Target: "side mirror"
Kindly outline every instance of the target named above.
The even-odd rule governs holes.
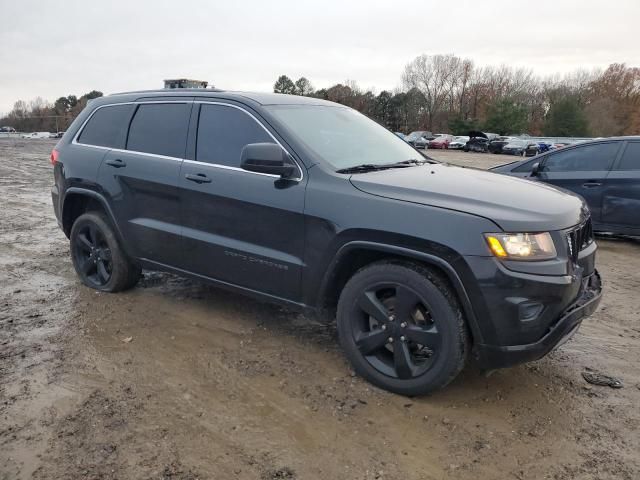
[[[292,162],[284,149],[278,145],[273,143],[255,143],[245,145],[241,152],[241,168],[248,171],[279,176],[285,179],[290,178],[296,173],[296,167]]]
[[[531,174],[530,176],[535,177],[539,174],[541,170],[539,162],[535,162],[532,167]]]

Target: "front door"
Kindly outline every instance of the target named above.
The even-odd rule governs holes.
[[[603,186],[606,178],[619,150],[620,142],[604,142],[584,145],[566,149],[547,155],[541,164],[538,179],[545,182],[573,191],[584,198],[591,212],[593,221],[599,223],[601,218]]]
[[[184,160],[180,175],[181,214],[183,223],[183,251],[187,270],[219,281],[295,301],[299,298],[304,245],[304,200],[306,179],[300,170],[298,180],[284,181],[275,176],[249,172],[239,168],[241,150],[246,144],[267,142],[277,143],[274,137],[252,113],[238,106],[218,103],[203,103],[193,108],[197,129],[194,135],[195,146],[192,160]]]

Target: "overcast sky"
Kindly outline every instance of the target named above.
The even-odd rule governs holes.
[[[305,75],[317,89],[349,80],[377,91],[398,87],[404,65],[419,54],[451,53],[472,58],[478,65],[505,64],[530,68],[541,75],[583,68],[605,67],[614,61],[640,67],[639,28],[640,0],[579,1],[569,0],[412,1],[286,0],[244,1],[154,0],[64,1],[0,0],[0,112],[8,113],[16,99],[29,100],[40,95],[50,101],[67,94],[80,95],[94,89],[107,93],[161,87],[163,78],[186,77],[206,80],[223,89],[269,91],[280,73],[295,78]]]

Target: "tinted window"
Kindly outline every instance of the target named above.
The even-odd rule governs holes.
[[[343,107],[312,105],[274,105],[266,107],[287,129],[289,133],[302,143],[319,159],[325,161],[335,169],[347,168],[366,163],[377,165],[422,158],[412,147],[377,123],[352,109]]]
[[[131,123],[127,143],[127,149],[135,151],[181,158],[184,156],[191,104],[142,104],[138,108]]]
[[[640,142],[629,142],[625,150],[618,166],[616,170],[640,170]]]
[[[529,172],[532,170],[534,163],[541,161],[539,159],[535,159],[524,163],[511,171],[516,172]]]
[[[97,109],[83,129],[78,141],[80,143],[115,148],[124,148],[126,133],[133,105],[118,105],[114,106],[107,106]]]
[[[599,144],[586,145],[561,151],[548,156],[544,164],[543,171],[548,172],[599,171],[608,170],[610,163],[614,158],[619,148],[620,143],[603,143]]]
[[[210,105],[202,104],[200,113],[197,138],[196,159],[205,162],[230,166],[239,167],[241,151],[244,146],[251,143],[274,143],[273,139],[253,118],[243,111],[233,107],[218,105]]]

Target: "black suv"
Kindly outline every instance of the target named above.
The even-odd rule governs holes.
[[[207,89],[135,92],[94,99],[73,123],[51,153],[55,182],[52,193],[56,216],[71,245],[71,259],[83,283],[98,290],[114,292],[135,286],[142,268],[172,272],[337,319],[339,339],[356,372],[380,387],[406,395],[424,394],[447,384],[459,373],[469,355],[485,370],[540,358],[573,333],[584,317],[595,311],[601,296],[600,279],[594,267],[596,249],[588,211],[580,198],[534,182],[432,162],[389,131],[350,108],[317,99],[275,94],[234,93]]]

